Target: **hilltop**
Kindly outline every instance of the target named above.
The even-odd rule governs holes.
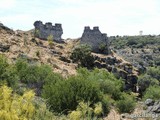
[[[48,41],[44,39],[40,39],[36,37],[34,37],[34,30],[26,31],[22,31],[20,30],[14,31],[6,27],[8,29],[4,29],[4,27],[0,27],[0,40],[1,50],[0,52],[6,56],[10,61],[10,62],[14,62],[17,58],[21,57],[25,57],[26,58],[30,61],[34,63],[39,62],[37,63],[43,64],[47,64],[51,66],[54,72],[60,73],[61,74],[65,77],[76,74],[76,69],[78,68],[78,64],[77,63],[73,63],[71,59],[70,60],[70,56],[73,50],[76,46],[80,44],[80,39],[72,39],[62,40],[65,42],[60,43],[55,42],[54,41],[52,46],[50,46]],[[137,81],[138,70],[134,67],[133,67],[131,63],[128,62],[121,57],[120,57],[115,53],[112,50],[112,53],[108,55],[106,54],[95,53],[91,52],[94,57],[94,66],[98,68],[103,68],[111,72],[115,73],[116,76],[121,77],[126,80],[129,81]],[[129,88],[135,89],[133,85],[131,85],[131,82],[126,82],[126,84],[129,84]]]

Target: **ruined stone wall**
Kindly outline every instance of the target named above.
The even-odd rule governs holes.
[[[63,33],[63,30],[61,24],[55,24],[55,26],[51,25],[53,24],[49,22],[44,24],[40,21],[36,21],[34,24],[35,27],[36,37],[43,39],[47,39],[48,36],[52,35],[53,36],[53,40],[57,41],[61,41],[62,40],[61,37]]]
[[[89,29],[91,28],[88,26],[84,28],[84,31],[81,38],[81,42],[79,43],[83,44],[86,44],[91,46],[93,52],[100,52],[100,46],[105,46],[105,53],[108,53],[109,45],[109,43],[108,39],[107,34],[103,34],[100,32],[99,27],[93,27],[93,29]]]

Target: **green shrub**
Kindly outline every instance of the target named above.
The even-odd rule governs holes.
[[[105,53],[105,51],[108,52],[107,49],[107,45],[103,43],[99,45],[99,49],[100,53]]]
[[[45,78],[44,81],[45,79],[45,84],[54,84],[58,81],[64,80],[64,79],[61,74],[52,72],[48,73],[47,77],[45,77]]]
[[[154,63],[155,61],[155,65],[160,66],[160,57],[156,58],[155,57]],[[160,50],[159,49],[159,51],[160,51]]]
[[[56,112],[62,112],[66,113],[69,110],[75,110],[77,106],[79,101],[90,101],[93,103],[94,103],[98,102],[101,98],[101,93],[99,87],[93,82],[88,81],[83,79],[79,79],[76,77],[72,77],[67,80],[59,81],[58,81],[54,84],[46,84],[44,87],[43,94],[42,96],[47,99],[48,99],[48,102],[51,107],[51,109],[55,111]]]
[[[4,57],[4,56],[0,54],[0,80],[4,78],[1,76],[5,73],[6,69],[9,65],[7,61],[6,57]]]
[[[54,78],[56,80],[52,80],[51,76],[48,80],[54,82],[47,82],[45,83],[42,96],[48,100],[49,105],[50,105],[52,110],[56,112],[62,112],[66,113],[66,111],[73,110],[75,110],[80,100],[86,102],[90,101],[92,105],[98,102],[102,102],[103,113],[107,114],[109,110],[109,97],[105,97],[110,95],[111,99],[117,100],[121,99],[121,91],[123,86],[123,82],[122,81],[117,79],[110,73],[104,70],[95,69],[92,71],[90,71],[85,68],[81,68],[77,70],[79,71],[77,76],[71,77],[66,80],[60,80],[60,77],[58,76]]]
[[[158,100],[160,99],[160,86],[156,86],[158,85],[154,86],[156,85],[152,86],[151,86],[148,88],[147,89],[144,95],[143,99],[145,100],[149,98],[151,99]]]
[[[11,88],[15,88],[17,86],[19,78],[17,72],[17,71],[14,65],[9,65],[7,61],[6,57],[5,57],[2,55],[0,55],[0,83],[2,83],[6,82],[8,86],[13,87]]]
[[[132,38],[133,39],[129,39],[127,43],[127,45],[137,45],[138,43],[136,39]]]
[[[160,44],[160,38],[153,36],[125,36],[123,37],[117,37],[113,39],[115,40],[111,40],[111,45],[113,45],[116,49],[120,49],[129,46],[127,45],[137,48],[144,48],[142,47],[148,44]]]
[[[26,59],[22,59],[20,58],[18,59],[17,60],[15,64],[16,68],[18,72],[18,74],[20,78],[20,80],[23,80],[24,75],[25,77],[26,71],[29,65],[28,64],[27,60]]]
[[[52,70],[48,65],[44,65],[30,64],[25,60],[21,59],[19,59],[16,63],[16,65],[15,63],[18,72],[19,78],[21,82],[27,84],[28,87],[31,88],[36,88],[36,91],[35,91],[37,95],[40,95],[41,93],[41,91],[45,82],[48,82],[54,80],[54,74]]]
[[[34,40],[35,38],[35,37],[39,37],[40,33],[41,32],[37,29],[35,29],[34,34]]]
[[[20,59],[18,61],[17,59],[16,66],[17,70],[19,74],[20,80],[25,83],[36,83],[40,82],[43,83],[49,74],[53,73],[51,67],[50,67],[47,65],[43,65],[29,64],[26,60]]]
[[[93,67],[94,58],[93,57],[91,54],[91,47],[87,45],[83,44],[84,45],[80,45],[75,48],[71,54],[70,58],[74,61],[72,62],[76,62],[83,67],[89,67],[87,68]]]
[[[135,101],[132,96],[128,95],[125,93],[122,95],[122,97],[120,101],[119,99],[116,103],[116,107],[117,106],[119,112],[122,113],[131,113],[134,109],[136,104]]]
[[[49,35],[47,38],[48,43],[50,47],[52,47],[54,43],[53,42],[53,35]]]
[[[121,79],[119,80],[111,73],[107,72],[106,70],[102,69],[101,70],[96,68],[97,69],[95,69],[90,72],[86,69],[85,68],[82,68],[78,69],[78,75],[80,78],[84,78],[90,81],[94,81],[97,82],[98,85],[99,83],[100,89],[104,94],[108,94],[115,100],[116,100],[120,99],[121,93],[121,92],[123,89],[124,84],[122,80]]]
[[[147,74],[156,79],[159,80],[160,83],[160,67],[159,66],[157,67],[149,67],[147,70]]]
[[[76,110],[72,111],[68,116],[69,116],[70,120],[82,120],[80,119],[87,120],[100,120],[102,119],[98,118],[101,114],[102,116],[103,111],[102,107],[102,103],[100,102],[96,103],[94,106],[94,108],[90,107],[91,103],[90,105],[90,102],[84,103],[83,101],[79,103]]]
[[[14,90],[17,86],[19,81],[19,78],[17,70],[15,66],[13,65],[11,65],[7,67],[5,73],[1,76],[3,76],[3,80],[7,81],[7,85],[13,88]]]
[[[38,97],[35,97],[34,102],[33,100],[33,104],[35,107],[35,112],[33,117],[32,120],[55,120],[56,118],[56,116],[51,112],[49,110],[46,105],[45,101],[42,99]]]
[[[138,86],[140,87],[141,91],[142,92],[143,92],[151,85],[158,85],[159,83],[160,82],[156,79],[150,76],[150,75],[145,74],[140,76],[139,75],[138,82]]]

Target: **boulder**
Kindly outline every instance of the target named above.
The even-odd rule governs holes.
[[[127,72],[123,70],[119,70],[119,76],[123,78],[123,79],[127,79],[127,78],[128,73]]]
[[[9,51],[10,47],[10,45],[8,45],[0,44],[0,50],[1,52],[5,52]]]
[[[133,74],[130,74],[127,76],[127,80],[132,84],[137,84],[138,77],[137,76]]]
[[[98,68],[102,68],[102,66],[100,62],[99,61],[95,61],[94,64],[94,66]]]
[[[146,99],[145,104],[145,105],[150,106],[154,104],[154,100],[152,99]]]
[[[63,56],[60,56],[59,59],[64,62],[71,63],[71,59],[70,61],[67,57]]]

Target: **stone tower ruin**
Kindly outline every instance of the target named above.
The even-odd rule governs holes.
[[[61,40],[61,37],[63,33],[62,25],[60,24],[55,24],[55,26],[51,25],[53,24],[49,22],[44,24],[40,21],[36,21],[34,24],[35,28],[35,31],[36,35],[35,33],[36,37],[37,37],[41,39],[45,39],[46,40],[48,36],[52,35],[53,36],[53,40],[60,42],[61,42],[62,38]]]
[[[99,53],[102,52],[101,50],[103,46],[104,51],[103,49],[103,53],[109,54],[109,41],[107,35],[108,34],[102,33],[100,32],[99,27],[93,27],[93,29],[90,29],[89,25],[88,27],[87,25],[84,29],[84,31],[81,38],[81,42],[79,43],[84,44],[86,44],[90,46],[91,46],[93,52]]]

